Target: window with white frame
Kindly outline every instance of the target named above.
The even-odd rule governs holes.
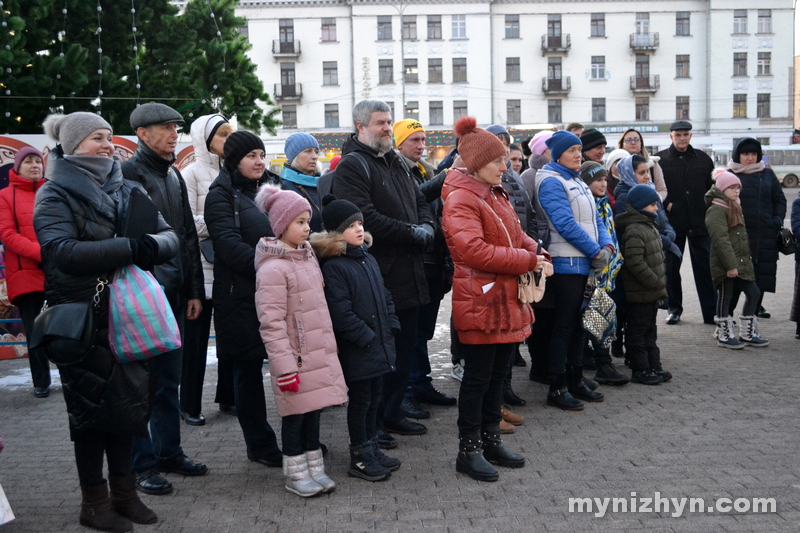
[[[767,34],[772,34],[772,18],[770,9],[758,9],[758,33]]]
[[[605,56],[591,56],[591,79],[596,80],[605,79]]]
[[[747,34],[747,10],[734,10],[733,21],[733,34]]]
[[[676,12],[676,26],[675,35],[680,36],[690,36],[690,12],[686,11],[681,12]]]
[[[519,15],[516,14],[512,15],[505,15],[505,39],[515,39],[520,38],[520,26]]]
[[[771,75],[771,52],[758,52],[757,67],[757,74],[761,76],[766,76]]]
[[[467,39],[466,30],[466,15],[460,14],[462,15],[452,15],[452,39]]]
[[[591,13],[590,30],[590,37],[605,37],[605,13]]]
[[[417,36],[416,15],[403,15],[402,20],[402,38],[405,40],[410,40],[414,41],[417,40]]]
[[[733,94],[733,118],[747,118],[747,94]]]

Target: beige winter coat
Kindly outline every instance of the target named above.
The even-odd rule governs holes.
[[[338,357],[334,332],[324,292],[323,277],[316,257],[309,243],[298,249],[289,248],[275,238],[262,238],[257,245],[255,254],[256,276],[256,307],[261,325],[260,332],[268,353],[271,380],[277,411],[281,417],[306,413],[347,402],[346,386]],[[296,371],[300,375],[299,393],[281,392],[277,384],[277,378]]]

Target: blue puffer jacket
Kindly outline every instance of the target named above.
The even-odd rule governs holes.
[[[551,163],[540,170],[536,176],[539,202],[548,218],[551,245],[547,248],[551,255],[555,274],[573,274],[588,275],[591,268],[591,258],[595,257],[603,246],[614,246],[611,237],[605,230],[603,221],[596,207],[593,195],[578,173],[568,174],[565,168]]]

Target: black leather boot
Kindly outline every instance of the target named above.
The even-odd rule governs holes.
[[[516,394],[512,388],[511,383],[511,372],[510,370],[506,375],[503,386],[503,403],[513,406],[523,406],[526,404],[526,400],[520,397]]]
[[[550,387],[547,397],[547,405],[557,407],[563,410],[578,411],[584,409],[584,404],[573,397],[568,390],[566,383],[566,378],[565,374],[557,374],[551,376]]]
[[[499,432],[499,428],[482,432],[484,458],[493,464],[511,468],[522,468],[525,463],[525,458],[521,455],[511,452],[505,448]]]
[[[475,480],[492,482],[499,480],[499,473],[485,458],[483,454],[481,440],[476,436],[471,437],[460,437],[459,450],[456,463],[456,470],[461,473],[465,473]]]
[[[567,380],[569,393],[578,399],[594,403],[604,401],[604,394],[592,391],[584,382],[582,372],[582,366],[568,365],[567,372]]]

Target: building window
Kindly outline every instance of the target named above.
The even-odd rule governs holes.
[[[747,10],[734,10],[733,27],[733,34],[747,34]]]
[[[506,58],[506,81],[520,81],[520,58],[516,57]]]
[[[415,41],[417,39],[416,15],[404,15],[402,19],[402,38],[405,40],[410,40]]]
[[[247,22],[243,26],[239,27],[239,31],[240,33],[244,38],[249,40],[249,27]]]
[[[757,94],[757,118],[770,118],[770,104],[771,94]]]
[[[596,80],[605,79],[605,56],[591,56],[591,79]]]
[[[605,37],[605,13],[591,13],[591,18],[590,37]]]
[[[454,122],[463,116],[466,116],[468,113],[467,100],[455,100],[453,103],[453,109],[454,119],[453,117]]]
[[[442,23],[440,15],[429,15],[427,18],[427,39],[432,40],[442,40]]]
[[[294,36],[293,19],[279,19],[279,33],[280,43],[294,43]]]
[[[323,85],[331,85],[338,86],[338,68],[336,60],[331,62],[323,62]]]
[[[339,115],[338,104],[325,104],[325,128],[339,128]]]
[[[418,63],[417,59],[413,59],[405,58],[404,61],[404,81],[407,83],[419,83],[418,68]]]
[[[379,84],[394,84],[393,75],[393,59],[379,59]]]
[[[765,76],[771,75],[771,52],[758,52],[757,69],[757,74]]]
[[[635,119],[639,121],[649,121],[649,97],[637,97],[635,100]]]
[[[419,101],[410,101],[406,103],[404,114],[404,119],[411,119],[419,121]]]
[[[548,101],[548,122],[553,123],[558,123],[562,122],[562,112],[561,99],[552,99]]]
[[[560,14],[549,14],[547,24],[547,33],[548,37],[561,37],[562,33],[562,23]]]
[[[282,105],[282,116],[283,128],[297,128],[297,114],[296,105]]]
[[[505,39],[515,39],[520,38],[520,32],[519,15],[505,15]]]
[[[428,83],[443,83],[443,64],[441,58],[428,58]]]
[[[649,34],[650,25],[649,27],[650,20],[649,13],[636,13],[635,24],[635,33],[638,35],[645,35]]]
[[[733,68],[733,76],[747,76],[747,52],[743,53],[734,53]]]
[[[747,94],[733,94],[733,118],[746,118],[747,114]]]
[[[295,63],[280,63],[281,73],[282,96],[295,96],[296,92]]]
[[[767,9],[758,9],[758,33],[767,34],[772,34],[772,23],[771,10]]]
[[[467,82],[467,58],[452,58],[453,72],[453,82]]]
[[[337,42],[336,27],[336,18],[323,18],[321,24],[321,42]]]
[[[770,138],[768,137],[756,137],[756,140],[763,146],[770,146]]]
[[[444,125],[443,106],[443,101],[430,101],[429,104],[429,125]]]
[[[690,57],[687,53],[687,55],[676,55],[676,78],[690,78]]]
[[[675,35],[680,36],[690,36],[690,12],[676,12],[676,26]]]
[[[395,116],[396,118],[395,111],[394,101],[387,101],[385,102],[390,108],[390,115],[392,116],[393,120]]]
[[[675,120],[688,120],[690,117],[689,111],[690,101],[690,96],[676,96],[676,107]]]
[[[452,15],[452,39],[466,39],[466,15]]]
[[[606,118],[606,107],[605,98],[592,98],[592,122],[605,122]]]
[[[377,16],[377,29],[378,33],[377,38],[380,41],[388,40],[392,40],[392,16]]]
[[[507,120],[505,121],[509,124],[521,124],[521,100],[516,100],[507,100],[507,107],[506,111],[507,115]]]

